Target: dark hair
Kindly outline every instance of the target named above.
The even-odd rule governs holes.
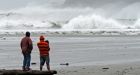
[[[46,39],[45,42],[49,43],[48,39],[47,41]]]
[[[26,34],[27,37],[30,37],[30,32],[27,31]]]

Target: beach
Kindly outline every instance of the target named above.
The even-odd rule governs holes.
[[[121,64],[123,63],[119,64],[115,64],[103,65],[90,66],[86,66],[72,67],[62,68],[59,70],[58,71],[58,75],[139,75],[140,74],[140,70],[139,72],[140,68],[139,64],[140,66],[139,62],[135,62],[133,63],[125,63]]]
[[[21,39],[24,37],[26,32],[29,31],[31,34],[31,38],[33,42],[33,49],[31,55],[31,70],[39,70],[40,64],[40,57],[38,48],[36,44],[40,41],[39,39],[40,35],[43,35],[47,38],[44,40],[49,40],[50,48],[50,62],[51,70],[55,70],[59,73],[56,75],[140,75],[140,27],[140,15],[139,17],[140,0],[0,0],[0,11],[0,69],[13,70],[13,69],[22,70],[23,61],[23,57],[20,46]],[[47,70],[46,66],[44,66],[43,71]]]
[[[110,35],[102,36],[104,35],[94,36],[95,35],[87,36],[80,35],[74,36],[67,36],[63,35],[57,36],[49,36],[49,35],[45,38],[50,41],[50,49],[51,47],[50,56],[51,60],[50,65],[51,65],[51,69],[56,70],[58,71],[58,75],[139,75],[140,66],[139,61],[140,63],[140,45],[140,36],[138,35]],[[1,60],[0,64],[0,69],[21,69],[22,65],[23,55],[22,57],[20,46],[20,41],[24,35],[22,36],[1,36],[0,41],[0,60]],[[37,70],[39,70],[39,52],[36,44],[39,40],[39,36],[33,36],[31,37],[33,42],[34,48],[32,52],[32,58],[31,63],[37,63],[35,64],[31,64],[31,68]],[[47,70],[46,69],[45,65],[43,70]],[[64,64],[68,63],[68,65]]]

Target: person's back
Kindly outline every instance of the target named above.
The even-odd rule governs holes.
[[[44,41],[45,37],[44,39],[44,36],[40,36],[40,42],[37,43],[38,49],[39,47],[40,57],[40,69],[41,71],[43,67],[45,62],[46,62],[47,67],[48,71],[50,71],[50,67],[49,62],[50,62],[49,53],[50,50],[49,43]]]
[[[21,41],[21,48],[23,53],[30,53],[32,49],[32,42],[30,38],[31,37],[24,37]]]
[[[48,56],[49,54],[49,44],[48,43],[44,41],[41,41],[37,43],[40,53],[40,56]]]

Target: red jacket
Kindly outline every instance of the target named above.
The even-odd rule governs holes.
[[[23,53],[31,53],[31,52],[33,48],[32,41],[30,37],[25,37],[23,38],[22,39],[20,44],[21,48],[21,49]]]
[[[49,55],[50,48],[49,47],[49,43],[48,43],[43,40],[39,40],[41,41],[37,43],[38,49],[39,47],[40,56],[45,56]]]

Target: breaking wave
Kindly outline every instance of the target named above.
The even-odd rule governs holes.
[[[130,33],[128,32],[134,33],[138,32],[140,28],[140,21],[138,13],[139,11],[136,11],[137,13],[131,12],[130,14],[125,12],[131,11],[134,8],[139,7],[139,2],[135,1],[131,3],[131,0],[128,1],[128,3],[125,3],[123,0],[121,3],[121,0],[115,2],[107,0],[107,2],[105,1],[107,3],[101,3],[97,1],[94,2],[100,4],[96,6],[91,4],[88,6],[89,3],[95,1],[89,0],[84,6],[86,7],[82,7],[81,4],[81,3],[79,3],[80,0],[77,0],[75,4],[73,4],[73,1],[69,0],[62,1],[64,2],[57,4],[60,6],[58,7],[47,7],[39,5],[29,6],[25,6],[27,7],[13,9],[4,11],[2,9],[0,12],[0,28],[1,32],[6,31],[11,32],[30,31],[46,31],[63,34],[69,34],[67,33],[74,34],[74,33],[79,34],[85,33],[92,34],[109,33],[120,33],[118,34],[126,33]],[[82,5],[83,4],[85,3],[84,0],[82,0]],[[105,9],[109,7],[113,7],[108,9]],[[119,5],[120,7],[120,8],[118,7]],[[104,4],[103,6],[101,5]]]
[[[92,15],[90,16],[80,16],[73,19],[69,21],[70,22],[66,24],[62,27],[65,29],[125,29],[127,26],[124,25],[119,23],[116,21],[110,18],[109,19],[102,17],[98,15]]]

